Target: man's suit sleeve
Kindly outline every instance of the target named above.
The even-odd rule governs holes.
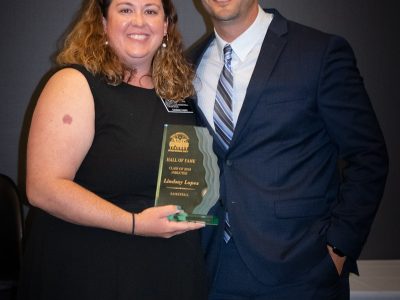
[[[332,36],[327,46],[321,70],[318,91],[318,108],[333,142],[337,147],[340,158],[345,163],[342,172],[342,179],[336,205],[332,208],[331,222],[327,235],[328,242],[334,245],[348,256],[354,259],[358,258],[368,235],[373,220],[377,210],[383,193],[388,170],[388,159],[384,139],[357,67],[353,52],[349,44],[343,38]]]

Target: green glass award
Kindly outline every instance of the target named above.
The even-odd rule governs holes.
[[[159,206],[172,204],[182,207],[184,213],[178,214],[170,217],[170,220],[181,221],[200,221],[204,222],[208,225],[218,225],[218,217],[207,214],[219,199],[219,168],[217,164],[217,159],[212,149],[213,140],[207,129],[208,128],[186,125],[171,125],[165,124],[164,129],[162,147],[160,161],[156,194],[155,206]]]

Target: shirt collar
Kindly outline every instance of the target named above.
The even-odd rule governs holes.
[[[255,20],[248,29],[244,32],[232,42],[230,44],[234,53],[237,55],[240,61],[244,61],[247,56],[257,43],[264,39],[264,35],[260,34],[260,32],[265,32],[265,29],[269,27],[273,17],[273,15],[269,13],[266,13],[259,5],[258,10],[258,14]],[[214,29],[216,38],[216,43],[218,51],[223,62],[223,50],[224,46],[228,43],[222,39]]]

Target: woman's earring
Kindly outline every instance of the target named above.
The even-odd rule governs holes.
[[[107,39],[105,42],[106,47],[107,46],[108,46],[109,43]]]
[[[168,32],[164,37],[162,44],[162,48],[166,48],[167,47],[168,37]]]

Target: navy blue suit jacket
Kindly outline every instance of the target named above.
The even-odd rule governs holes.
[[[255,69],[252,75],[229,150],[225,151],[214,137],[214,149],[218,157],[221,170],[221,205],[216,205],[213,211],[223,217],[223,210],[228,210],[235,242],[242,258],[258,279],[269,284],[281,283],[304,274],[327,254],[326,242],[333,244],[348,256],[354,272],[356,267],[355,263],[365,242],[382,196],[388,169],[387,153],[383,137],[358,70],[352,49],[343,38],[318,31],[287,20],[275,10],[268,10],[274,17],[264,40]],[[219,247],[222,242],[222,225],[217,229],[206,233],[205,244],[207,260],[212,275],[215,270]],[[192,49],[190,56],[195,64],[199,63],[204,52],[214,37],[210,35],[207,40]]]

